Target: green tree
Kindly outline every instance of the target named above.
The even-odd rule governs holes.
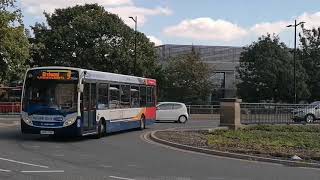
[[[320,98],[320,27],[311,29],[305,29],[303,26],[303,33],[299,35],[300,37],[301,47],[298,58],[302,61],[304,67],[309,77],[307,82],[309,89],[311,93],[310,101],[319,100]]]
[[[193,50],[191,53],[184,55],[179,56],[169,59],[167,64],[164,67],[165,80],[162,82],[164,82],[160,88],[161,90],[161,100],[168,101],[175,101],[182,102],[190,104],[201,104],[208,103],[207,100],[212,90],[213,86],[212,82],[210,78],[213,73],[213,68],[202,62],[201,61],[199,55]]]
[[[0,84],[22,79],[24,72],[26,68],[26,61],[29,56],[29,45],[28,40],[25,33],[24,24],[23,26],[21,11],[15,5],[15,0],[0,0]]]
[[[244,49],[246,50],[241,54],[240,60],[240,64],[237,70],[238,72],[240,81],[238,85],[238,95],[246,101],[251,102],[258,102],[262,100],[270,100],[276,102],[282,101],[283,102],[293,102],[294,100],[293,66],[293,59],[289,50],[284,43],[280,42],[279,37],[269,35],[260,37],[257,42],[254,42]],[[301,64],[298,60],[296,64],[297,90],[297,94],[298,100],[304,100],[308,98],[310,94],[308,90],[306,82],[307,76]]]
[[[107,12],[103,7],[96,4],[85,4],[87,5],[70,7],[65,9],[56,9],[53,14],[44,13],[47,21],[47,25],[38,23],[32,28],[35,36],[30,40],[32,44],[32,53],[31,66],[40,66],[53,65],[79,67],[103,71],[127,74],[134,74],[140,76],[154,76],[156,70],[158,65],[156,61],[156,56],[154,46],[143,33],[137,32],[137,66],[135,70],[133,69],[134,59],[134,40],[135,34],[134,30],[127,26],[117,15]]]

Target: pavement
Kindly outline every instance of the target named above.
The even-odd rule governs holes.
[[[151,142],[143,137],[147,132],[155,130],[173,128],[210,128],[218,126],[218,121],[210,120],[191,120],[185,124],[169,123],[157,123],[149,127],[143,131],[135,130],[112,134],[100,139],[95,139],[88,137],[81,138],[61,139],[47,137],[35,135],[21,135],[19,126],[14,122],[9,126],[0,125],[0,180],[4,179],[8,180],[25,179],[40,180],[47,179],[96,180],[94,179],[127,180],[227,180],[296,180],[306,179],[311,180],[320,180],[320,170],[307,168],[289,167],[277,164],[248,161],[221,157],[189,152],[168,147]]]

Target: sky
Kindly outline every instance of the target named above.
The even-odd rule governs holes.
[[[63,8],[76,5],[76,4],[97,3],[102,6],[108,11],[119,15],[127,25],[133,28],[134,24],[132,20],[127,17],[132,16],[138,16],[138,30],[146,34],[148,38],[157,45],[166,44],[205,45],[228,46],[247,46],[259,37],[268,33],[279,35],[281,41],[285,42],[289,47],[293,47],[294,33],[294,29],[285,27],[293,23],[296,18],[298,22],[305,21],[305,28],[320,27],[320,0],[191,0],[98,0],[17,0],[17,5],[21,8],[24,18],[24,22],[27,27],[33,26],[36,22],[45,22],[43,12],[53,13],[55,8]]]

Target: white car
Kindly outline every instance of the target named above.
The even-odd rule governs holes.
[[[156,120],[159,121],[175,121],[181,123],[186,123],[189,118],[188,111],[186,105],[182,103],[174,102],[162,102],[157,105],[156,116]]]

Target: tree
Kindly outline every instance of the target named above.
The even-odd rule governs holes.
[[[134,59],[134,38],[135,34],[134,30],[129,27],[116,15],[105,11],[103,7],[96,4],[85,4],[87,5],[70,7],[65,9],[56,9],[53,14],[44,13],[47,21],[47,25],[38,23],[32,28],[34,32],[35,37],[30,40],[32,44],[32,53],[31,66],[40,66],[53,65],[79,67],[103,71],[127,74],[134,74],[140,76],[153,76],[157,67],[156,56],[154,46],[143,33],[137,32],[137,65],[136,70],[133,69]]]
[[[310,91],[311,93],[310,101],[319,100],[320,98],[320,27],[311,29],[305,29],[303,26],[302,30],[303,30],[302,34],[299,34],[300,38],[301,45],[301,49],[299,52],[300,57],[302,61],[304,67],[308,75],[308,79],[307,83]]]
[[[212,90],[213,86],[212,82],[210,78],[213,73],[213,68],[202,62],[201,61],[199,56],[194,50],[188,54],[175,57],[168,60],[169,62],[164,67],[165,80],[161,87],[162,100],[166,100],[182,102],[190,104],[203,104],[208,102],[207,100]]]
[[[294,98],[293,68],[293,59],[291,53],[284,43],[280,42],[279,37],[269,35],[260,37],[257,42],[253,42],[252,44],[245,48],[245,51],[241,53],[240,64],[237,70],[239,75],[240,81],[238,85],[238,95],[246,101],[251,102],[258,102],[262,100],[270,100],[276,102],[282,101],[287,102],[293,102]],[[307,99],[310,94],[308,90],[306,82],[307,76],[300,62],[296,61],[297,93],[297,99],[300,100]]]
[[[29,56],[29,45],[28,40],[26,36],[22,19],[21,11],[14,5],[16,0],[0,0],[0,84],[3,83],[3,84],[22,79],[24,72],[26,68],[26,61]]]

